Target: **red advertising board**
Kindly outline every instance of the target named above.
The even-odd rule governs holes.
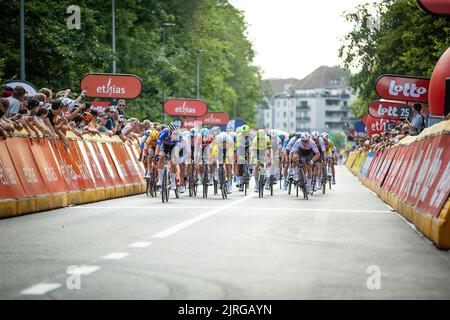
[[[208,112],[203,116],[197,119],[197,120],[201,121],[203,125],[210,125],[215,126],[226,125],[229,121],[229,117],[228,113],[224,112]]]
[[[418,0],[419,5],[425,10],[430,13],[434,15],[443,16],[450,16],[450,0]]]
[[[426,103],[428,100],[428,94],[430,82],[430,78],[413,77],[390,75],[382,75],[377,81],[375,89],[377,93],[381,98],[389,100],[410,101],[421,102]]]
[[[413,113],[412,108],[406,104],[398,102],[384,101],[374,101],[369,105],[368,112],[372,117],[385,119],[396,120],[400,120],[405,118],[409,118]]]
[[[373,135],[374,134],[379,134],[386,131],[386,126],[389,121],[389,120],[377,118],[371,117],[373,116],[368,115],[366,119],[366,127],[367,133],[369,137]]]
[[[196,117],[200,117],[206,114],[208,109],[207,105],[204,101],[200,100],[178,99],[170,99],[165,102],[164,106],[164,110],[166,114],[173,116],[181,116]]]
[[[0,141],[0,197],[3,199],[11,199],[21,197],[25,197],[26,195],[21,183],[20,180],[8,151],[5,141]]]
[[[50,193],[49,192],[39,171],[38,166],[29,147],[28,140],[31,138],[25,138],[13,137],[15,138],[10,138],[5,141],[10,156],[13,163],[22,186],[27,196],[36,196]]]
[[[38,140],[34,139],[29,141],[29,146],[32,153],[37,164],[38,169],[48,190],[52,193],[56,193],[68,191],[67,185],[59,169],[59,164],[53,154],[53,151],[49,144],[54,144],[47,139],[42,139]]]
[[[116,186],[123,185],[125,182],[121,178],[116,168],[113,160],[106,146],[106,143],[94,142],[92,145],[98,156],[99,161],[104,173],[113,181],[113,185]]]
[[[142,88],[142,83],[140,78],[134,75],[122,74],[113,74],[91,73],[86,75],[82,78],[80,86],[82,90],[87,89],[87,97],[106,98],[113,98],[132,99],[136,98],[140,95]]]

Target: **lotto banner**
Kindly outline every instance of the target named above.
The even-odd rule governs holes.
[[[392,162],[396,152],[396,148],[391,148],[387,150],[385,150],[384,155],[385,155],[381,164],[378,170],[375,181],[380,187],[382,185],[389,171],[392,164]]]
[[[17,173],[8,151],[5,141],[0,141],[0,193],[1,199],[8,199],[21,198],[26,196],[25,192],[20,181],[19,175]]]
[[[97,142],[93,142],[92,147],[97,155],[98,155],[98,159],[101,167],[103,171],[107,176],[107,181],[112,181],[112,185],[115,186],[123,185],[124,184],[120,176],[110,155],[108,151],[105,143]]]
[[[376,156],[376,152],[374,151],[370,151],[367,156],[362,167],[360,171],[360,176],[362,177],[366,177],[368,173],[369,169],[372,164],[374,159]]]
[[[47,194],[50,192],[44,182],[30,148],[29,143],[30,138],[21,138],[15,137],[13,138],[9,138],[5,141],[8,151],[26,195],[27,196],[35,196]]]

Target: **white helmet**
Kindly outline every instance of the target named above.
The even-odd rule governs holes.
[[[319,139],[320,135],[318,131],[314,131],[312,134],[312,139],[316,140]]]
[[[272,129],[268,131],[270,132],[268,133],[270,137],[274,138],[278,136],[278,134],[276,130]]]
[[[328,139],[329,135],[325,132],[322,133],[322,138],[326,140]]]
[[[304,141],[308,141],[310,140],[310,136],[308,132],[303,132],[301,135],[301,140]]]
[[[228,136],[227,135],[225,132],[222,132],[218,134],[216,138],[218,143],[221,144],[227,141]]]

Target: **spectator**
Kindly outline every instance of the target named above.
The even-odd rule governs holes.
[[[422,110],[422,104],[416,102],[413,106],[413,111],[414,113],[413,118],[411,122],[407,119],[406,118],[405,122],[409,127],[409,134],[412,135],[418,135],[422,131],[425,126],[425,118],[421,112]]]
[[[24,100],[25,96],[27,93],[25,89],[21,86],[15,86],[13,95],[7,98],[9,102],[9,108],[6,110],[5,115],[7,118],[11,118],[16,115],[20,114],[21,105]]]
[[[118,101],[118,108],[117,108],[119,115],[121,115],[125,116],[125,111],[126,105],[125,100],[121,99],[119,100]]]

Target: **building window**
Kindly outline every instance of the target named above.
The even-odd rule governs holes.
[[[284,112],[283,115],[284,118],[286,118],[286,112]]]
[[[331,106],[335,105],[335,106],[339,105],[340,100],[338,99],[326,99],[326,105]]]

